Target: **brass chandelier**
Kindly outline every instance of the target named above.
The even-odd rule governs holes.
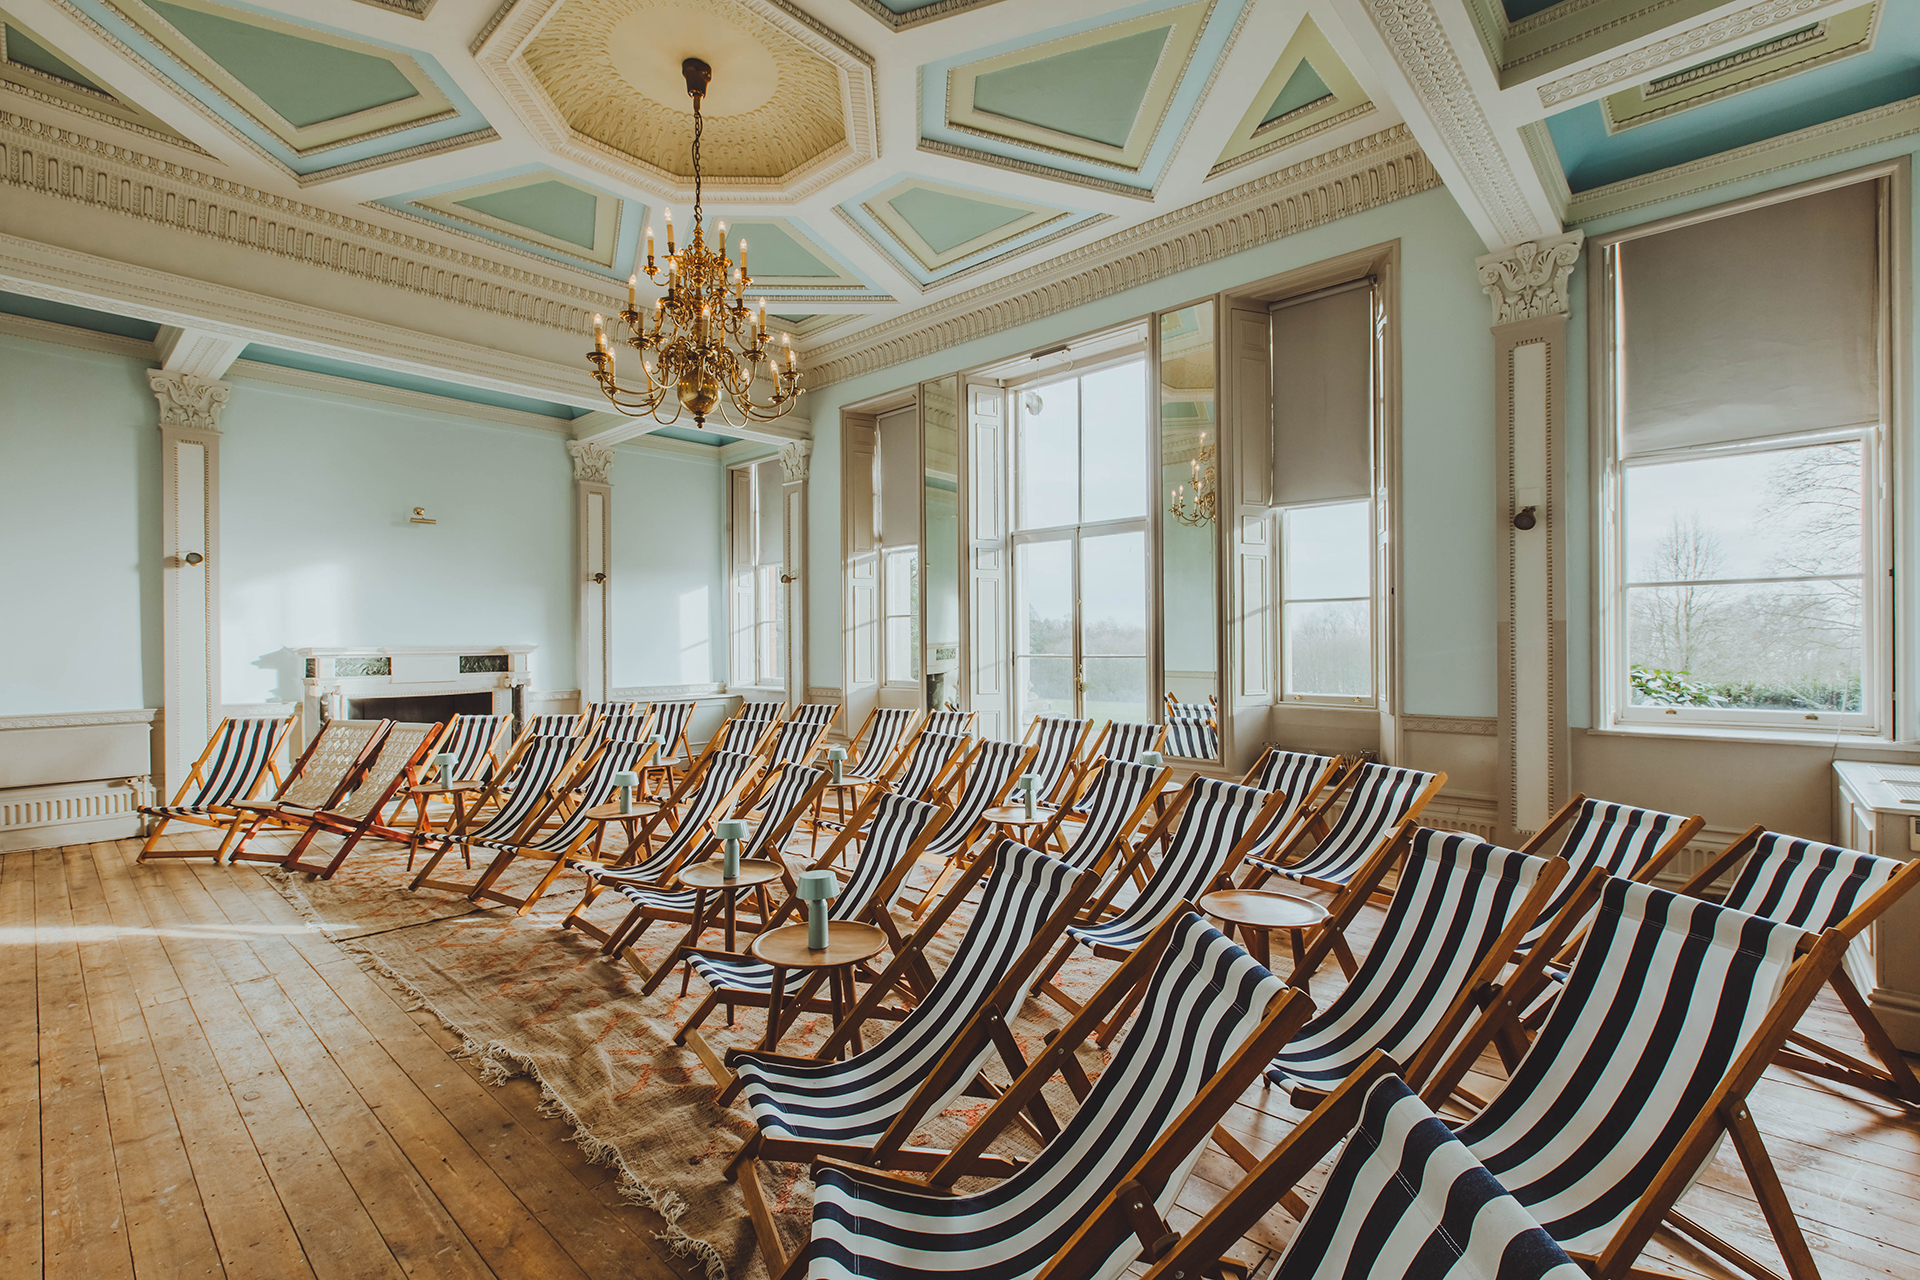
[[[1214,448],[1203,431],[1200,436],[1200,446],[1196,457],[1190,460],[1190,482],[1175,487],[1168,512],[1175,520],[1183,524],[1196,527],[1209,523],[1215,518],[1217,507],[1217,479]],[[1189,506],[1189,488],[1191,492],[1191,506]]]
[[[726,256],[726,223],[718,222],[715,248],[707,248],[703,226],[701,144],[704,121],[700,107],[711,80],[711,66],[698,58],[686,58],[681,67],[695,109],[691,151],[694,182],[693,227],[685,249],[676,248],[671,210],[666,211],[667,247],[664,270],[656,268],[654,230],[648,226],[645,277],[666,292],[644,313],[637,306],[638,272],[629,280],[628,306],[618,315],[630,334],[621,341],[639,352],[646,386],[620,385],[601,315],[593,317],[595,346],[587,356],[604,393],[620,413],[670,424],[689,411],[699,427],[714,413],[730,425],[776,419],[791,411],[802,390],[789,335],[783,335],[785,368],[769,349],[765,298],[760,299],[757,318],[744,302],[752,278],[746,274],[747,242],[740,240],[738,264]],[[752,390],[764,359],[772,392],[757,403]]]

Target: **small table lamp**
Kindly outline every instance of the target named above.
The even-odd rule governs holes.
[[[639,784],[639,775],[631,771],[622,771],[614,774],[611,780],[619,792],[620,814],[625,815],[632,813],[634,790]]]
[[[843,747],[836,746],[828,748],[826,755],[832,766],[833,779],[834,785],[841,785],[844,781],[844,767],[847,756],[847,750]]]
[[[1019,784],[1024,793],[1025,817],[1031,821],[1037,817],[1038,798],[1037,791],[1039,780],[1038,775],[1031,773],[1020,776]]]
[[[798,896],[809,905],[807,949],[814,951],[825,950],[828,944],[828,922],[829,902],[841,889],[833,872],[823,869],[811,869],[798,876]]]
[[[457,763],[457,756],[452,753],[440,753],[433,757],[437,772],[438,784],[442,787],[451,787],[454,782],[453,772]]]
[[[722,841],[722,873],[724,879],[733,880],[738,878],[739,872],[741,842],[748,833],[747,822],[737,819],[727,819],[716,823],[716,833]]]

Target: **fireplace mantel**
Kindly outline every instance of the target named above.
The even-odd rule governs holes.
[[[348,701],[357,698],[390,698],[485,692],[492,694],[494,714],[520,713],[520,692],[531,682],[530,657],[537,645],[464,646],[317,647],[292,650],[304,663],[305,718],[310,732],[323,720],[346,716]]]

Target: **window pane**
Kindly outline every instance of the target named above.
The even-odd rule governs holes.
[[[1862,580],[1716,586],[1652,586],[1627,590],[1630,704],[1655,705],[1761,710],[1858,711],[1864,707],[1862,680],[1865,663]]]
[[[1218,692],[1216,534],[1213,518],[1196,515],[1195,472],[1210,489],[1218,484],[1218,458],[1204,460],[1217,438],[1215,418],[1215,342],[1213,305],[1206,303],[1161,313],[1159,320],[1161,402],[1159,406],[1161,446],[1155,501],[1162,511],[1162,572],[1157,611],[1162,619],[1165,686],[1182,702],[1203,703]],[[1172,515],[1173,495],[1183,488],[1183,518]]]
[[[1370,595],[1370,503],[1362,501],[1323,506],[1292,508],[1286,512],[1284,538],[1283,598],[1288,600],[1362,597]]]
[[[1145,364],[1143,360],[1086,375],[1081,381],[1081,424],[1084,477],[1084,522],[1143,516],[1146,508],[1146,441]]]
[[[910,616],[886,618],[886,675],[890,682],[917,681],[919,672],[919,642],[917,617]]]
[[[1082,538],[1080,591],[1083,627],[1083,654],[1119,654],[1144,656],[1146,649],[1145,533],[1139,531]]]
[[[1626,582],[1662,582],[1710,579],[1858,574],[1862,571],[1862,455],[1859,441],[1836,444],[1634,466],[1625,469]]]
[[[1369,601],[1360,600],[1285,605],[1283,613],[1287,659],[1287,691],[1289,695],[1369,697],[1372,693]]]
[[[1072,660],[1070,656],[1052,656],[1030,657],[1023,656],[1016,659],[1020,693],[1020,713],[1023,720],[1039,715],[1069,715],[1073,714]]]
[[[1071,542],[1061,540],[1020,545],[1016,549],[1016,592],[1019,603],[1015,649],[1018,654],[1042,653],[1072,655],[1073,593],[1071,575]]]
[[[1015,393],[1018,428],[1018,449],[1016,462],[1017,522],[1021,528],[1038,528],[1072,524],[1078,520],[1078,379]]]
[[[1150,719],[1147,702],[1147,665],[1145,657],[1099,657],[1084,658],[1083,669],[1087,687],[1084,692],[1084,714],[1089,717],[1139,722]]]

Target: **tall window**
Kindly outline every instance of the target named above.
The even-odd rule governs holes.
[[[890,683],[915,683],[919,680],[921,650],[919,626],[919,556],[917,547],[885,547],[882,552],[882,597],[884,646],[883,665],[886,680]]]
[[[1150,719],[1147,655],[1147,529],[1148,471],[1145,360],[1133,357],[1092,371],[1018,387],[1011,395],[1014,421],[1014,650],[1017,723],[1024,725],[1036,715],[1078,715],[1139,721]]]
[[[1612,723],[1649,725],[1698,723],[1798,729],[1878,729],[1886,726],[1891,629],[1882,515],[1885,284],[1880,246],[1881,182],[1869,180],[1606,245],[1602,268],[1610,280],[1613,421],[1602,478],[1603,683]]]
[[[783,638],[782,529],[782,478],[778,461],[768,460],[730,470],[730,590],[732,682],[737,685],[784,686]]]
[[[1281,617],[1284,697],[1293,701],[1328,701],[1347,705],[1374,700],[1372,503],[1364,500],[1282,509]]]

